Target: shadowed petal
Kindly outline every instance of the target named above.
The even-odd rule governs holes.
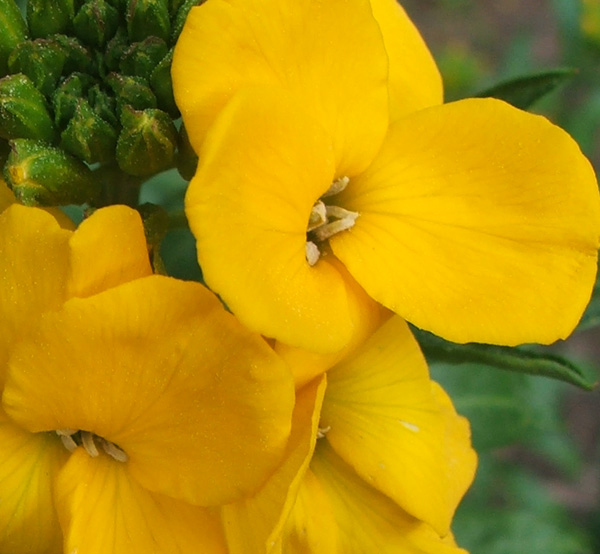
[[[53,482],[62,464],[66,461],[68,453],[57,437],[46,433],[32,434],[23,430],[13,423],[0,407],[0,552],[14,554],[60,554],[62,550],[62,537],[53,501]]]
[[[103,454],[93,459],[80,447],[74,453],[60,474],[56,484],[57,509],[65,537],[64,552],[82,554],[129,554],[133,553],[156,554],[196,554],[203,552],[214,554],[225,554],[226,550],[218,517],[211,509],[198,507],[145,490],[131,476],[127,465],[116,461]]]

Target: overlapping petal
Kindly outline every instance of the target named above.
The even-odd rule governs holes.
[[[315,445],[320,412],[325,389],[325,377],[312,382],[297,393],[291,433],[284,457],[283,462],[258,492],[253,496],[223,507],[221,513],[228,544],[229,554],[258,554],[267,552],[274,554],[281,551],[280,535],[287,517],[297,502],[298,491],[304,486],[303,481],[310,462]],[[286,549],[284,554],[291,554]]]
[[[373,14],[380,27],[389,61],[389,78],[388,83],[389,91],[390,121],[393,122],[403,116],[427,107],[441,104],[443,100],[443,86],[441,77],[434,60],[422,37],[397,0],[371,0]]]
[[[0,551],[12,554],[58,554],[62,552],[62,539],[53,501],[53,481],[68,454],[57,437],[46,433],[32,434],[20,428],[12,422],[0,407]]]
[[[261,338],[245,330],[221,305],[215,297],[200,284],[153,276],[114,288],[87,299],[70,299],[60,312],[44,314],[40,326],[14,350],[3,400],[8,415],[31,432],[70,429],[89,431],[119,446],[129,456],[128,471],[144,488],[201,505],[221,504],[256,490],[280,461],[289,433],[293,403],[293,383],[289,371]]]
[[[326,442],[319,442],[311,465],[311,469],[330,502],[337,529],[337,549],[333,554],[361,554],[373,552],[384,554],[467,554],[464,550],[456,547],[450,537],[441,537],[430,527],[407,514],[388,498],[364,482],[332,449]],[[309,528],[317,535],[305,541],[315,543],[328,544],[332,540],[324,535],[336,531],[327,526],[320,527],[315,525]]]
[[[351,232],[338,234],[329,241],[334,253],[372,297],[416,325],[456,342],[476,341],[510,345],[526,342],[549,343],[570,334],[589,299],[595,276],[600,229],[600,205],[594,172],[574,141],[566,133],[542,117],[531,115],[493,99],[472,99],[423,110],[401,120],[392,126],[383,148],[368,171],[353,180],[339,196],[342,205],[361,214]]]
[[[245,325],[269,337],[316,351],[338,351],[349,341],[353,331],[349,294],[343,274],[325,256],[312,268],[306,260],[306,229],[313,204],[331,185],[335,172],[330,143],[323,131],[287,95],[268,89],[254,89],[241,92],[224,110],[212,129],[200,162],[199,170],[190,185],[186,199],[186,212],[197,241],[198,258],[207,284],[214,290]],[[260,140],[254,138],[260,129]]]
[[[325,2],[310,0],[211,0],[200,6],[192,9],[176,46],[172,69],[174,92],[192,144],[198,152],[213,119],[238,90],[249,85],[270,85],[287,90],[328,132],[334,143],[334,157],[339,175],[353,175],[365,169],[377,151],[383,139],[388,122],[387,71],[387,58],[380,30],[372,14],[369,0],[329,0]],[[247,139],[259,132],[258,126]]]
[[[56,502],[61,524],[65,531],[64,552],[83,554],[127,554],[141,552],[148,554],[196,554],[200,552],[223,554],[227,553],[218,516],[212,509],[199,507],[148,491],[141,487],[131,475],[129,467],[102,454],[96,458],[92,458],[80,447],[73,454],[61,472],[56,484]]]
[[[470,445],[470,431],[467,421],[457,416],[447,398],[440,404],[432,392],[427,366],[417,344],[405,322],[396,316],[383,325],[356,353],[328,371],[328,387],[321,417],[321,427],[327,429],[326,439],[339,456],[368,483],[390,497],[411,515],[430,524],[442,535],[447,534],[456,507],[473,479],[477,459]]]

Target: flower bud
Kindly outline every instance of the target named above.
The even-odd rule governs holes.
[[[180,114],[174,98],[171,74],[171,67],[173,55],[172,49],[155,67],[150,76],[150,85],[157,99],[159,108],[167,112],[173,118],[178,118]]]
[[[177,156],[176,162],[178,171],[184,180],[191,180],[194,175],[195,174],[198,162],[198,158],[190,143],[185,126],[182,124],[180,129]]]
[[[114,35],[107,44],[104,57],[104,64],[108,72],[115,71],[115,72],[119,71],[120,61],[124,53],[129,47],[129,42],[126,29],[123,27],[119,27]]]
[[[69,74],[75,72],[91,73],[95,72],[92,55],[88,49],[75,38],[64,35],[52,35],[49,39],[59,45],[62,49],[65,55],[65,60],[63,70],[63,74]]]
[[[49,146],[44,143],[27,139],[18,139],[10,142],[11,150],[5,166],[5,177],[12,189],[18,201],[29,206],[43,206],[90,203],[96,203],[100,193],[100,188],[89,168],[83,163],[66,153],[61,149]]]
[[[113,127],[116,128],[120,126],[119,120],[116,114],[116,102],[115,98],[106,93],[99,85],[94,85],[88,92],[88,99],[91,106],[98,115]]]
[[[148,79],[159,62],[167,55],[168,49],[165,41],[157,37],[151,36],[140,42],[133,43],[124,53],[120,62],[120,69],[123,74],[142,77]]]
[[[170,31],[170,23],[168,5],[168,0],[129,0],[126,14],[128,34],[131,42],[136,42],[144,39],[149,36],[156,36],[166,41],[169,41]]]
[[[29,78],[22,74],[16,74],[0,79],[0,137],[6,139],[27,138],[53,142],[55,135],[54,126],[46,106],[45,98],[35,87]]]
[[[116,158],[120,168],[128,174],[139,176],[148,176],[167,169],[172,166],[177,140],[177,132],[170,117],[165,112],[155,109],[149,109],[142,111],[138,111],[127,106],[122,110],[121,122],[123,126],[117,142]]]
[[[117,133],[113,127],[99,116],[92,108],[87,101],[80,99],[77,105],[74,115],[61,135],[61,148],[89,164],[98,162],[102,163],[109,161],[114,158],[117,137]]]
[[[45,38],[53,34],[67,32],[74,15],[74,0],[28,0],[26,12],[29,29],[33,38]]]
[[[8,65],[11,73],[22,73],[28,76],[40,92],[47,96],[52,94],[61,75],[66,58],[64,51],[60,45],[54,41],[46,39],[37,39],[33,41],[21,42],[12,52],[8,60]]]
[[[76,36],[84,43],[94,48],[102,48],[113,36],[117,30],[119,22],[119,14],[117,10],[104,0],[87,0],[79,10],[73,21]]]
[[[0,40],[0,76],[6,75],[8,66],[7,64],[9,55],[18,44],[26,39],[27,33],[27,27],[25,22],[17,5],[14,0],[0,0],[0,19],[1,23]]]
[[[128,76],[115,73],[111,73],[107,77],[105,81],[112,89],[118,101],[119,110],[128,105],[135,109],[142,110],[149,108],[155,108],[157,105],[156,97],[143,78]]]
[[[94,83],[94,79],[89,75],[82,73],[73,73],[62,82],[53,95],[52,100],[55,116],[55,124],[60,128],[64,128],[67,124],[74,114],[80,99],[85,97],[88,89]]]

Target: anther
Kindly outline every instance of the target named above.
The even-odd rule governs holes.
[[[344,190],[348,184],[350,180],[347,176],[344,176],[334,181],[327,191],[322,195],[322,199],[323,198],[335,195]]]
[[[311,267],[316,264],[320,257],[320,252],[316,244],[310,240],[305,243],[305,248],[306,258],[308,263]]]
[[[101,438],[99,438],[100,443],[105,452],[109,455],[115,460],[123,463],[128,461],[128,455],[122,450],[113,443]]]
[[[78,445],[71,436],[77,432],[70,429],[64,429],[62,430],[56,430],[57,435],[60,437],[62,443],[69,452],[74,452]]]
[[[98,457],[99,453],[95,443],[93,434],[87,431],[81,431],[81,437],[82,445],[88,454],[92,457]]]
[[[326,426],[328,427],[318,428],[317,433],[317,439],[319,439],[324,438],[327,433],[331,430],[331,426]]]

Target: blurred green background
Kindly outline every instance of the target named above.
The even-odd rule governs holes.
[[[475,483],[457,513],[453,530],[459,543],[473,554],[600,554],[600,392],[581,392],[569,385],[543,378],[510,373],[474,365],[453,366],[437,364],[432,367],[434,378],[443,384],[453,398],[458,411],[471,419],[474,444],[479,453],[480,463]],[[531,111],[544,114],[571,133],[600,174],[600,0],[502,0],[491,2],[468,0],[402,0],[403,4],[427,41],[444,77],[447,101],[468,97],[508,79],[556,68],[573,68],[578,71],[573,77],[534,105]],[[579,361],[591,382],[599,380],[600,354],[600,333],[592,316],[598,305],[597,300],[587,313],[592,324],[585,330],[580,329],[565,343],[553,346],[553,350]]]

